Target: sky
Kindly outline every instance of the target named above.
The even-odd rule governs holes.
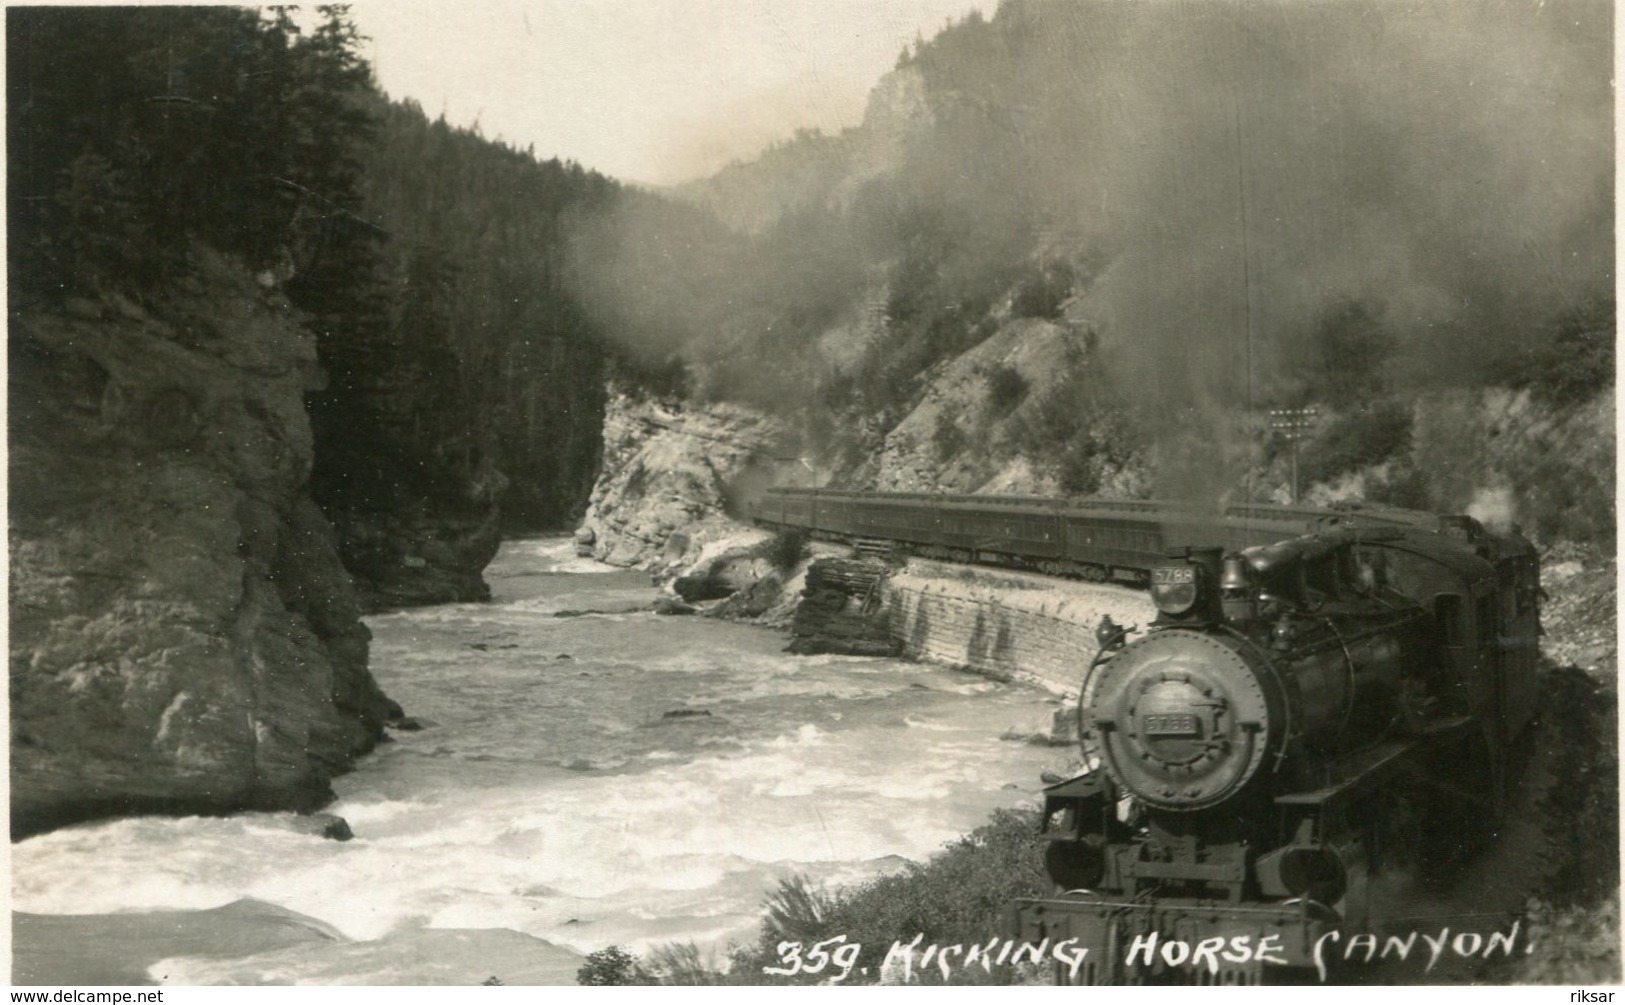
[[[802,127],[832,133],[861,121],[868,91],[893,65],[902,47],[976,8],[991,16],[996,0],[478,0],[463,4],[361,0],[352,9],[381,86],[390,97],[416,99],[427,113],[522,148],[533,145],[537,157],[572,160],[621,180],[660,186],[706,176],[737,159],[748,159]]]

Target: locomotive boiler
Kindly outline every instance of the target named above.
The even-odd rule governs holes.
[[[1189,547],[1149,572],[1158,615],[1145,634],[1104,623],[1099,651],[1084,673],[1077,714],[1084,772],[1045,791],[1046,865],[1056,893],[1014,904],[1014,926],[1024,939],[1076,940],[1092,952],[1076,978],[1086,983],[1159,982],[1252,983],[1309,965],[1315,941],[1331,930],[1382,923],[1372,910],[1372,883],[1416,874],[1428,861],[1490,834],[1505,791],[1509,751],[1531,715],[1538,633],[1538,566],[1532,546],[1517,534],[1494,534],[1468,517],[1446,517],[1436,529],[1353,525],[1241,551]]]

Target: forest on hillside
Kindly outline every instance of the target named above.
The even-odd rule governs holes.
[[[223,251],[242,262],[267,290],[281,290],[318,340],[327,385],[308,400],[317,444],[311,491],[342,533],[347,564],[364,578],[372,565],[398,560],[387,541],[403,513],[426,525],[490,522],[499,506],[507,532],[566,526],[579,513],[596,470],[605,368],[616,353],[567,288],[567,242],[573,219],[600,211],[625,194],[622,185],[573,163],[546,160],[430,119],[415,105],[387,101],[377,88],[346,7],[317,7],[314,24],[285,9],[206,7],[18,8],[8,11],[10,285],[14,310],[112,292],[151,305],[168,285],[187,281],[200,246]]]

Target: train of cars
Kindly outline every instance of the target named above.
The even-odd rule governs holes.
[[[1197,540],[1231,549],[1272,542],[1327,527],[1352,524],[1433,528],[1439,518],[1415,511],[1370,507],[1336,510],[1261,504],[1234,505],[1219,511],[1151,500],[1055,500],[1036,497],[871,492],[775,487],[752,502],[748,515],[762,527],[798,528],[818,537],[855,543],[880,543],[929,558],[1017,567],[1070,577],[1145,585],[1152,569],[1164,561],[1168,550]]]
[[[1211,517],[1153,503],[1054,503],[1038,500],[780,490],[769,493],[757,515],[761,522],[859,542],[882,538],[914,551],[1147,583],[1159,615],[1144,633],[1104,623],[1093,659],[1080,652],[1078,719],[1084,771],[1045,790],[1043,826],[1053,893],[1013,904],[1010,924],[1021,939],[1091,947],[1087,965],[1055,974],[1076,983],[1252,983],[1308,971],[1320,942],[1345,930],[1382,929],[1370,892],[1426,872],[1430,861],[1490,833],[1506,797],[1514,750],[1536,706],[1540,584],[1536,551],[1519,533],[1496,533],[1467,516],[1242,506]]]

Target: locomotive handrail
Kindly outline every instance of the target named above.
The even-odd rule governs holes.
[[[1339,738],[1345,735],[1352,720],[1354,707],[1354,698],[1357,689],[1356,678],[1356,664],[1353,654],[1349,648],[1349,642],[1337,625],[1335,619],[1326,617],[1321,620],[1330,629],[1342,652],[1345,672],[1345,696],[1342,720],[1336,734]]]
[[[1290,699],[1289,682],[1296,685],[1296,678],[1283,675],[1276,666],[1268,651],[1246,635],[1227,624],[1216,625],[1218,630],[1238,640],[1244,645],[1252,648],[1258,655],[1261,665],[1275,680],[1278,693],[1289,697],[1283,704],[1284,721],[1280,742],[1275,754],[1275,762],[1271,770],[1272,774],[1279,772],[1288,748],[1296,738],[1293,728],[1292,709],[1294,702]]]
[[[1075,713],[1080,749],[1083,753],[1082,741],[1088,731],[1084,719],[1084,711],[1088,694],[1097,670],[1105,662],[1121,647],[1121,643],[1131,630],[1117,625],[1117,630],[1109,641],[1102,642],[1085,673],[1080,687],[1077,707]],[[1103,761],[1097,751],[1097,760]],[[1113,642],[1119,643],[1116,647],[1111,646]],[[1088,768],[1087,760],[1084,767]]]

